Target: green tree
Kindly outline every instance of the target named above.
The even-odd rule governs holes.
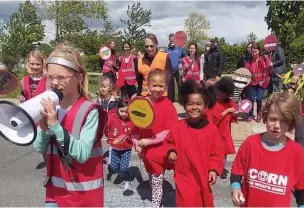
[[[288,51],[288,48],[292,42],[303,34],[304,30],[304,24],[303,20],[304,16],[304,1],[267,1],[266,5],[268,6],[268,12],[265,18],[266,24],[267,22],[268,27],[278,38],[286,52]]]
[[[250,42],[256,42],[257,38],[256,34],[252,32],[251,31],[248,35],[247,33],[246,40],[247,38],[247,43]]]
[[[41,1],[41,15],[43,19],[52,21],[55,25],[56,29],[56,41],[57,43],[63,40],[68,40],[75,38],[75,36],[83,34],[84,31],[88,29],[89,22],[99,22],[106,18],[106,7],[104,1],[60,1],[57,0],[48,2],[44,1]]]
[[[118,28],[113,26],[112,23],[112,22],[109,17],[106,17],[104,21],[103,27],[101,31],[101,33],[105,38],[106,39],[121,37],[122,35],[121,31],[118,30]]]
[[[28,53],[32,50],[37,47],[39,41],[42,41],[44,37],[44,27],[41,23],[41,19],[37,15],[37,7],[28,0],[21,4],[20,4],[18,12],[13,13],[9,18],[4,21],[0,28],[0,36],[2,52],[2,58],[5,63],[11,66],[18,63],[21,59],[25,58]]]
[[[43,52],[46,56],[49,56],[53,49],[53,47],[49,44],[45,43],[41,43],[38,45],[38,49]]]
[[[132,6],[128,5],[128,8],[127,13],[128,19],[126,20],[122,20],[120,21],[128,27],[124,30],[124,39],[129,41],[137,51],[140,50],[144,50],[142,42],[146,34],[146,30],[142,27],[150,27],[151,13],[152,15],[151,10],[145,9],[142,7],[140,2],[136,2]]]
[[[184,27],[187,34],[189,41],[187,42],[194,42],[198,44],[198,45],[202,47],[203,45],[204,40],[207,40],[208,38],[208,29],[210,29],[210,24],[206,17],[204,15],[196,13],[191,13],[188,18],[184,21]]]

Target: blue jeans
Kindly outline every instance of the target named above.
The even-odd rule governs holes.
[[[258,86],[248,86],[246,90],[246,95],[247,99],[248,99],[253,103],[251,111],[249,112],[249,116],[253,117],[254,103],[256,100],[257,104],[257,114],[261,113],[262,107],[262,100],[266,89],[261,87],[257,85]]]

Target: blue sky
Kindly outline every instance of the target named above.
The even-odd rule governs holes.
[[[190,13],[195,12],[205,15],[208,20],[209,20],[211,28],[208,32],[210,36],[225,37],[226,41],[230,43],[234,43],[244,41],[246,40],[246,35],[251,32],[255,33],[259,39],[263,39],[270,33],[264,20],[268,10],[265,1],[192,1],[174,1],[140,1],[143,7],[152,11],[151,27],[145,29],[149,32],[156,34],[159,40],[160,46],[167,45],[169,34],[184,29],[183,23]],[[127,6],[132,4],[134,1],[112,1],[106,1],[109,14],[111,18],[113,25],[123,30],[123,26],[119,19],[126,19],[127,15],[126,12]],[[0,0],[0,21],[9,17],[12,13],[17,11],[19,6],[20,1],[6,1]],[[45,42],[54,39],[55,26],[49,21],[42,21],[46,26],[46,35]],[[90,25],[91,29],[99,29],[102,27],[102,23]]]

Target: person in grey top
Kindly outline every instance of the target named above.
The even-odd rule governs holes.
[[[285,53],[283,48],[279,45],[278,44],[275,50],[270,52],[269,55],[272,63],[273,69],[273,73],[270,75],[271,81],[268,87],[268,91],[267,94],[269,95],[274,92],[281,92],[281,80],[280,76],[286,71],[286,66]]]

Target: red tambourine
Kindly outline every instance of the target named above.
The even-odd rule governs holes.
[[[118,137],[112,140],[114,141],[110,142],[114,145],[120,144],[126,140],[127,138],[127,136],[126,135],[122,135]]]
[[[252,107],[252,102],[250,100],[246,99],[242,100],[239,104],[239,112],[244,113],[250,113],[248,112],[252,109],[253,105]]]
[[[175,43],[177,47],[184,47],[187,43],[187,34],[183,31],[179,31],[175,33],[174,38],[174,43]]]

